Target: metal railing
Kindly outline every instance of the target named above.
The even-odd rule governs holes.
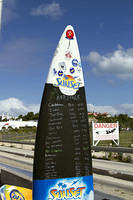
[[[35,141],[36,134],[35,132],[31,132],[25,133],[27,132],[16,133],[18,132],[13,133],[7,132],[2,132],[4,133],[0,133],[0,142],[16,143],[23,144],[34,145]],[[91,148],[93,151],[97,151],[112,152],[116,152],[120,153],[118,152],[125,153],[133,153],[133,148],[127,148],[123,147],[123,145],[120,146],[122,147],[115,147],[104,145],[106,146],[101,145],[103,146],[91,146]]]
[[[98,146],[91,146],[91,149],[98,152],[102,151],[105,152],[110,152],[125,153],[133,153],[133,148],[118,147],[112,147]]]

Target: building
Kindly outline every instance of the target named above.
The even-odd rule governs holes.
[[[0,122],[0,130],[2,130],[4,128],[8,129],[10,127],[14,128],[12,129],[23,127],[37,127],[37,121],[29,121],[15,120],[11,120],[4,122]]]

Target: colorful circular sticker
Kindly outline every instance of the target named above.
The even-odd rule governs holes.
[[[71,30],[67,30],[66,33],[66,37],[69,39],[73,39],[74,36],[74,32]]]
[[[70,72],[73,74],[75,71],[75,69],[74,68],[70,68]]]
[[[66,51],[65,53],[65,57],[68,61],[69,60],[72,58],[72,52],[70,51]]]
[[[59,71],[58,74],[60,76],[64,75],[63,74],[63,71]]]
[[[77,65],[78,67],[78,60],[77,59],[73,59],[72,61],[72,65],[76,67]]]
[[[61,71],[65,72],[66,71],[66,67],[65,62],[60,62],[59,65]]]
[[[24,196],[17,190],[15,189],[11,191],[10,195],[10,199],[13,200],[20,200],[18,199],[22,200],[25,200]]]

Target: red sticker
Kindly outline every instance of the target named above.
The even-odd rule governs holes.
[[[71,52],[66,52],[65,57],[69,59],[73,58],[72,57],[72,56]]]
[[[73,39],[74,36],[74,32],[71,30],[67,30],[66,33],[66,37],[69,39]]]

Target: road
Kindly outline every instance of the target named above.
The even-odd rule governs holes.
[[[133,177],[133,164],[120,162],[113,161],[101,160],[97,159],[93,159],[93,167],[96,168],[106,169],[114,171],[114,170],[118,172],[120,171],[124,174],[128,174],[127,173],[132,175]]]
[[[133,164],[129,163],[118,162],[114,161],[110,161],[97,159],[93,159],[92,166],[93,164],[93,171],[99,174],[100,173],[101,175],[101,173],[105,175],[109,175],[114,177],[121,178],[125,180],[128,180],[133,181]]]
[[[96,173],[111,176],[118,178],[121,178],[127,180],[133,181],[133,164],[128,163],[124,163],[120,162],[110,161],[98,159],[93,159],[93,172]],[[2,146],[0,146],[0,155],[8,158],[9,152],[10,154],[10,158],[15,160],[16,155],[18,160],[19,158],[21,162],[21,156],[25,157],[26,162],[32,162],[33,160],[34,155],[34,151],[25,149],[18,149],[11,147],[13,148]],[[27,157],[27,161],[26,159]]]
[[[93,174],[94,179],[95,199],[96,200],[123,200],[123,199],[127,200],[131,200],[133,196],[133,182],[125,180],[123,180],[109,176],[105,176],[98,174]],[[13,168],[11,169],[17,171],[20,173],[30,176],[32,176],[32,172],[33,160],[32,158],[24,157],[24,155],[27,156],[32,154],[33,156],[33,152],[27,150],[23,150],[23,156],[22,154],[21,156],[22,150],[17,150],[18,155],[13,154],[11,149],[10,148],[10,153],[4,152],[0,152],[0,163],[1,163],[0,167],[4,167]],[[121,163],[106,161],[93,159],[93,167],[98,169],[98,167],[101,169],[108,169],[111,173],[111,169],[114,173],[114,171],[120,171],[125,174],[128,172],[131,175],[133,175],[133,165],[126,163]],[[4,150],[6,150],[5,147]],[[15,151],[14,148],[13,151]],[[9,146],[8,149],[9,151]]]
[[[117,189],[117,193],[116,195],[116,191],[114,195],[112,195],[110,194],[110,190],[109,188],[108,190],[108,194],[106,190],[107,188],[107,187],[110,188],[109,179],[108,181],[108,177],[104,177],[104,181],[103,178],[103,176],[98,175],[94,174],[93,177],[94,175],[94,184],[95,196],[95,200],[121,200],[128,199],[126,200],[130,199],[131,200],[131,195],[133,195],[133,194],[130,195],[128,194],[132,192],[133,191],[128,189],[128,191],[124,196],[119,194],[121,192],[120,189]],[[0,163],[0,168],[4,168],[2,167],[9,169],[9,170],[17,172],[18,174],[22,174],[22,176],[25,175],[29,177],[32,177],[32,164],[31,167],[31,171],[23,169],[22,169],[15,167],[5,164]],[[113,188],[111,188],[111,189],[115,189]],[[103,189],[104,187],[104,191]],[[105,186],[106,185],[106,188]],[[123,197],[120,197],[121,196]]]

